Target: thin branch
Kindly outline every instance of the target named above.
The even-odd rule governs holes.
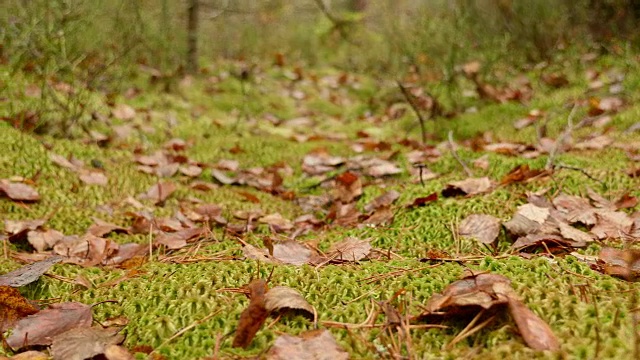
[[[412,94],[408,90],[398,79],[396,82],[402,93],[405,98],[411,107],[418,118],[420,125],[421,129],[422,141],[425,145],[427,139],[425,125],[426,121],[417,106],[413,100]]]
[[[605,184],[603,180],[598,179],[591,175],[585,170],[581,168],[568,165],[561,163],[560,163],[553,166],[555,168],[557,168],[571,170],[580,172],[587,177],[592,180],[599,183],[604,186]]]
[[[455,146],[453,138],[453,131],[449,131],[448,136],[448,141],[451,152],[453,156],[460,164],[463,168],[467,176],[471,177],[475,176],[471,170],[461,158],[460,158],[455,149]]]
[[[562,134],[558,137],[554,146],[549,155],[545,168],[547,170],[553,170],[555,158],[561,150],[561,147],[574,130],[573,122],[573,118],[575,114],[577,108],[577,104],[575,102],[567,119],[567,125],[565,129]]]

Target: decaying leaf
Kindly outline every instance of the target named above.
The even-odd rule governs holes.
[[[269,313],[265,305],[265,296],[268,291],[268,288],[265,281],[261,279],[257,279],[249,283],[247,287],[249,292],[250,302],[248,306],[241,314],[233,342],[233,347],[240,347],[244,348],[248,347],[251,342],[268,317]]]
[[[55,264],[62,261],[64,257],[58,256],[52,256],[47,259],[29,264],[11,272],[0,276],[0,286],[21,287],[37,280]]]
[[[519,300],[509,296],[508,301],[509,312],[517,326],[520,333],[527,345],[534,350],[543,351],[547,350],[552,351],[557,351],[560,347],[559,343],[548,324],[541,319],[528,308]]]
[[[640,277],[640,250],[632,249],[621,250],[608,247],[604,247],[599,254],[599,260],[603,262],[602,271],[606,274],[631,281],[639,277]]]
[[[310,249],[296,241],[291,240],[283,242],[277,243],[273,245],[273,257],[282,262],[283,263],[295,265],[302,265],[308,263],[308,262],[313,252]]]
[[[330,259],[345,261],[350,261],[354,262],[362,260],[368,256],[372,248],[369,239],[362,240],[354,237],[348,237],[348,238],[332,245],[327,255]]]
[[[480,242],[489,245],[495,242],[500,232],[500,220],[490,215],[472,214],[463,220],[460,225],[458,231],[461,236],[466,236],[474,238]]]
[[[470,196],[490,192],[493,186],[491,181],[487,176],[482,178],[469,178],[465,180],[448,183],[442,191],[442,196],[446,197],[461,196]]]
[[[84,360],[105,353],[107,347],[121,343],[124,339],[124,336],[118,334],[119,329],[105,329],[97,327],[80,327],[71,329],[52,338],[51,350],[51,354],[54,360]]]
[[[266,359],[273,360],[288,360],[292,359],[305,360],[345,360],[349,359],[349,354],[341,348],[328,330],[323,329],[304,332],[298,336],[293,336],[286,334],[280,335],[266,354]]]
[[[54,337],[67,331],[74,328],[85,327],[90,327],[93,319],[90,305],[74,302],[64,303],[53,304],[48,308],[20,320],[16,324],[11,334],[6,340],[7,344],[14,350],[33,345],[50,345]]]
[[[346,172],[335,178],[336,179],[335,198],[343,203],[348,203],[352,202],[360,196],[362,195],[362,182],[360,178],[355,174],[351,172]]]
[[[160,182],[150,187],[146,193],[139,196],[139,198],[152,200],[156,205],[164,202],[176,189],[176,185],[172,182]]]
[[[506,185],[514,183],[526,182],[530,180],[535,178],[539,178],[543,176],[548,175],[548,172],[543,169],[530,169],[528,164],[521,164],[512,169],[508,174],[504,176],[500,183],[502,185]]]
[[[438,200],[438,194],[439,193],[435,192],[433,193],[428,195],[424,197],[419,197],[414,199],[412,203],[407,205],[407,208],[412,208],[425,206],[427,204]]]
[[[265,307],[269,313],[282,312],[287,310],[300,311],[308,318],[315,321],[316,317],[316,311],[314,307],[310,305],[298,291],[289,287],[283,286],[277,286],[272,288],[266,293],[265,300]]]
[[[203,236],[207,229],[201,228],[191,228],[189,229],[185,229],[170,233],[164,233],[160,235],[155,239],[154,243],[160,245],[164,245],[168,249],[172,250],[179,249],[188,245],[189,242],[202,236]]]
[[[64,234],[56,230],[52,229],[39,229],[27,232],[27,240],[32,247],[38,252],[43,252],[47,250],[52,248],[57,242],[64,238]]]
[[[0,179],[0,195],[4,195],[10,199],[16,201],[30,202],[34,202],[40,200],[40,195],[35,189],[28,185],[23,183],[14,182],[4,179]]]
[[[29,315],[36,314],[39,310],[36,308],[26,299],[20,294],[19,290],[9,286],[4,285],[0,285],[0,334],[14,326],[17,321]]]

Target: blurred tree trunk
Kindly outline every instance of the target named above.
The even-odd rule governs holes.
[[[187,33],[188,35],[187,58],[187,66],[186,66],[188,73],[193,74],[198,71],[198,40],[199,18],[199,0],[189,0]]]

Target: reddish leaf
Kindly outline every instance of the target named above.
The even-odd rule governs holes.
[[[240,347],[244,348],[248,347],[258,331],[262,326],[268,317],[269,313],[265,306],[265,296],[268,290],[268,288],[265,281],[261,279],[255,279],[247,287],[249,292],[250,302],[247,308],[241,314],[235,336],[233,342],[233,347]]]
[[[438,197],[438,194],[439,193],[435,192],[425,197],[419,197],[415,199],[414,200],[411,204],[407,205],[408,208],[412,208],[425,206],[426,205],[431,202],[437,201]]]
[[[74,328],[85,327],[91,326],[92,318],[91,307],[87,305],[75,302],[65,303],[53,304],[48,308],[18,321],[10,336],[6,340],[7,344],[15,350],[19,349],[26,346],[39,345],[50,345],[53,337]]]
[[[508,185],[514,183],[525,182],[529,180],[534,178],[538,178],[543,175],[547,175],[548,174],[545,170],[541,169],[537,169],[531,170],[527,164],[522,164],[517,166],[508,173],[501,181],[501,185]]]
[[[346,172],[336,177],[335,198],[343,203],[348,203],[352,202],[360,196],[362,195],[362,182],[358,176],[354,173],[350,172]]]
[[[10,286],[0,285],[0,334],[14,326],[17,321],[29,315],[35,314],[39,311],[23,297],[18,290]]]

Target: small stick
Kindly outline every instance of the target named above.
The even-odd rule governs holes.
[[[587,177],[592,180],[599,183],[604,186],[605,184],[602,180],[598,179],[591,175],[585,170],[581,168],[568,165],[561,163],[558,164],[553,166],[556,168],[571,170],[580,172]]]
[[[550,153],[545,167],[546,170],[553,170],[554,166],[554,161],[562,145],[571,134],[573,130],[573,118],[575,114],[578,105],[574,103],[574,105],[571,110],[568,116],[567,121],[567,126],[561,135],[559,136]]]
[[[417,116],[421,127],[422,143],[425,144],[427,139],[425,125],[425,120],[417,106],[414,102],[412,96],[409,92],[407,88],[398,80],[396,82],[402,93],[405,98]]]
[[[472,171],[471,170],[461,158],[460,158],[455,149],[455,145],[453,139],[453,132],[449,130],[448,137],[448,141],[451,152],[454,158],[460,163],[464,170],[467,175],[467,176],[472,177],[474,176]]]

